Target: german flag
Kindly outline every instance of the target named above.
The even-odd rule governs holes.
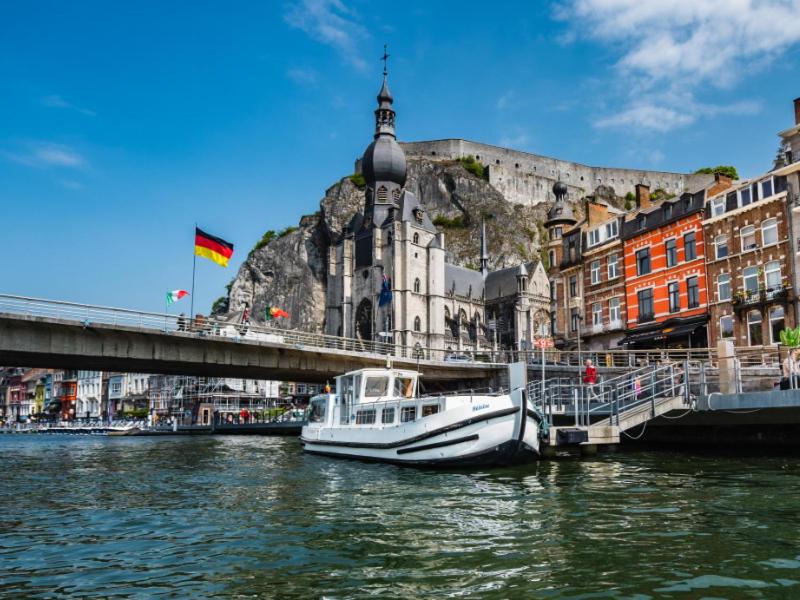
[[[234,251],[234,245],[218,237],[206,233],[198,228],[196,228],[195,243],[195,255],[209,259],[224,267],[228,267],[228,262]]]

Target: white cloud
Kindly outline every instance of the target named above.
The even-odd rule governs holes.
[[[303,31],[314,40],[335,48],[346,61],[361,70],[366,69],[367,65],[358,46],[360,41],[368,37],[367,31],[356,22],[354,13],[345,6],[341,0],[300,0],[289,9],[284,18],[289,25]]]
[[[73,110],[78,112],[87,116],[96,116],[95,112],[91,110],[79,107],[65,100],[59,95],[50,95],[42,98],[40,102],[44,106],[50,108],[56,108]]]
[[[702,104],[695,99],[701,91],[733,87],[744,79],[751,70],[772,62],[800,41],[800,0],[566,0],[557,7],[556,17],[568,23],[578,39],[587,38],[610,46],[619,52],[615,67],[619,84],[629,91],[630,99],[617,113],[602,118],[594,124],[599,127],[636,126],[657,131],[664,131],[691,124],[700,117],[724,114],[752,114],[761,109],[757,102],[745,101],[727,105]]]
[[[292,68],[287,71],[287,77],[297,84],[304,85],[313,85],[317,80],[317,73],[315,70],[308,68]]]
[[[28,142],[20,149],[16,151],[2,151],[2,155],[8,160],[31,167],[42,168],[54,167],[71,168],[81,168],[86,166],[87,162],[83,156],[73,148],[67,145],[50,142]]]

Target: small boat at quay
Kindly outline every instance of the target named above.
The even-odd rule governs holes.
[[[389,368],[367,368],[347,373],[336,378],[336,392],[314,396],[310,401],[308,423],[302,429],[301,439],[305,452],[338,457],[419,466],[451,467],[513,464],[538,459],[542,433],[542,416],[526,398],[526,371],[523,362],[509,366],[510,392],[461,393],[418,396],[419,376],[418,372]]]

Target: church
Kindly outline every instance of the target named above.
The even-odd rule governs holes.
[[[330,247],[326,300],[326,333],[364,340],[387,341],[406,348],[426,348],[456,352],[475,352],[531,349],[534,339],[550,334],[550,292],[547,274],[540,260],[490,272],[485,225],[480,239],[480,271],[447,263],[445,234],[437,230],[425,208],[406,186],[406,157],[396,138],[393,98],[389,90],[387,72],[384,68],[382,87],[377,97],[374,138],[363,154],[361,168],[366,183],[365,204],[353,217],[340,239]]]

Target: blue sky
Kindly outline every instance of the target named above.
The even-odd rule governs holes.
[[[375,97],[379,87],[383,43],[389,43],[391,82],[401,140],[461,137],[597,165],[689,171],[705,165],[735,164],[744,177],[768,170],[777,147],[777,132],[793,124],[792,99],[800,95],[800,0],[760,2],[741,0],[564,0],[557,2],[510,2],[495,6],[466,2],[369,2],[361,0],[310,0],[295,2],[46,2],[13,0],[0,3],[0,205],[6,253],[0,290],[8,293],[161,311],[166,290],[191,287],[193,223],[236,244],[236,253],[228,270],[199,259],[195,308],[205,312],[265,230],[294,225],[302,214],[314,212],[326,188],[353,169],[353,162],[370,141]]]

